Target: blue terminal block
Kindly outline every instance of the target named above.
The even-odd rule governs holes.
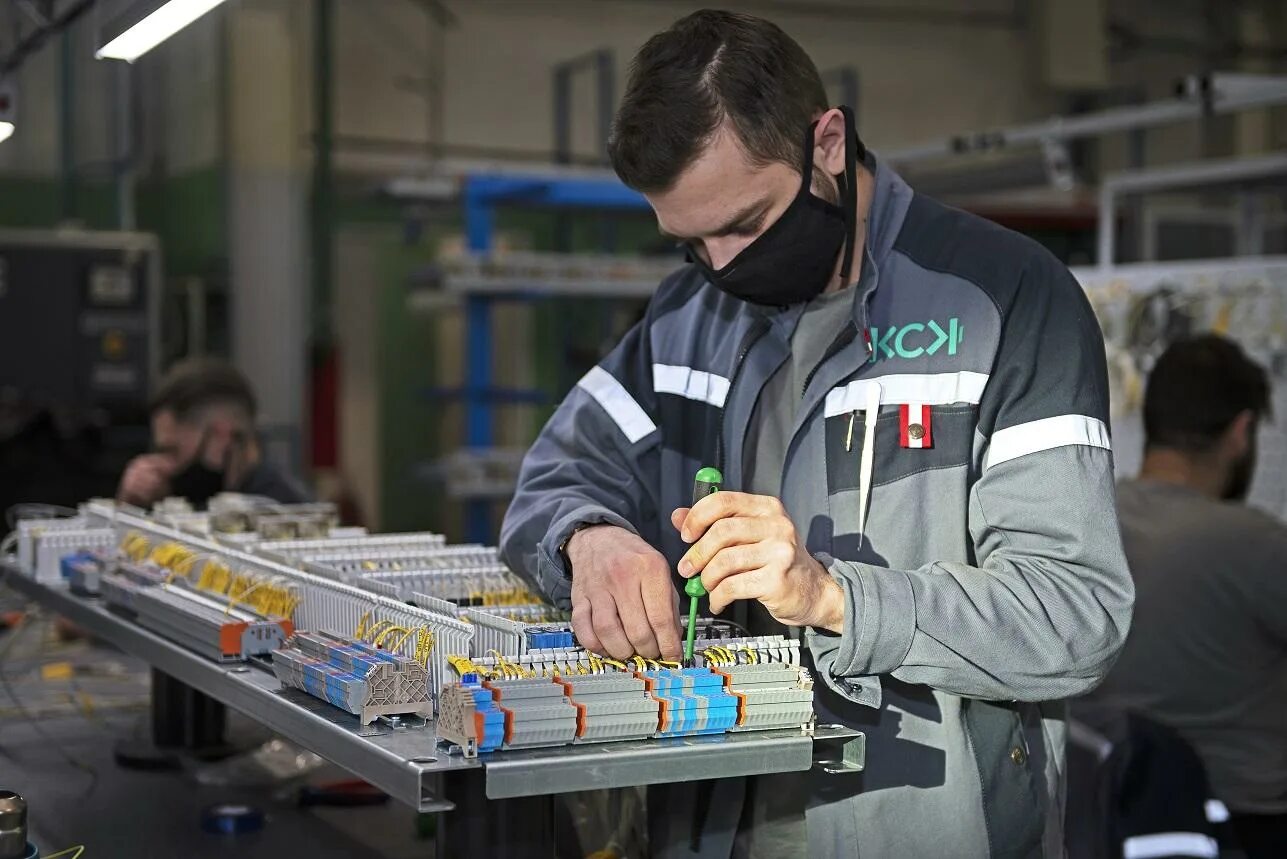
[[[526,630],[528,650],[543,650],[550,649],[571,648],[575,646],[573,634],[570,630],[564,628],[548,627],[539,627]]]
[[[652,682],[652,696],[663,704],[662,713],[657,736],[662,737],[724,733],[735,725],[738,717],[738,699],[724,689],[724,679],[705,668],[684,668],[644,672],[641,676]]]
[[[491,752],[501,747],[505,737],[505,714],[496,704],[491,690],[482,687],[476,674],[467,674],[462,677],[461,685],[468,688],[473,697],[476,717],[481,717],[478,733],[477,752]]]
[[[64,580],[69,580],[78,575],[83,576],[89,570],[96,570],[100,568],[101,562],[97,555],[87,551],[81,551],[60,557],[59,565],[61,576]]]

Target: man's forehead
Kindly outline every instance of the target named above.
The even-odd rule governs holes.
[[[751,164],[735,134],[722,128],[669,190],[645,195],[654,208],[661,231],[678,236],[700,236],[737,213],[767,199],[774,199],[794,186],[798,174],[784,164],[756,165]]]
[[[151,424],[153,435],[157,437],[173,437],[188,426],[179,420],[171,409],[162,409],[152,414]]]

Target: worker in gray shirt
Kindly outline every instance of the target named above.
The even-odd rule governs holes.
[[[1118,506],[1123,541],[1136,589],[1135,623],[1119,659],[1093,700],[1136,711],[1174,728],[1200,755],[1215,795],[1231,810],[1234,829],[1248,857],[1282,856],[1287,848],[1287,533],[1284,523],[1243,505],[1255,464],[1257,426],[1270,410],[1266,374],[1231,341],[1211,335],[1173,344],[1159,360],[1149,380],[1144,409],[1146,454],[1139,478],[1119,485]]]

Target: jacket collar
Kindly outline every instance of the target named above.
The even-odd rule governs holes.
[[[868,218],[866,247],[877,266],[882,265],[892,250],[902,226],[913,195],[912,189],[887,163],[880,161],[869,151],[865,165],[875,176],[875,186]]]

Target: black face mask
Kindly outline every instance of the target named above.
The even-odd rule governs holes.
[[[857,164],[862,146],[857,136],[852,113],[848,107],[841,107],[846,127],[846,171],[842,185],[842,206],[837,206],[812,194],[814,123],[805,134],[801,187],[795,199],[775,222],[722,268],[715,271],[690,247],[689,257],[705,274],[711,283],[736,298],[759,305],[783,306],[809,301],[824,291],[834,271],[837,254],[844,251],[840,275],[846,285],[850,276],[855,236],[857,200]]]
[[[212,497],[227,489],[227,468],[233,454],[233,446],[244,444],[241,435],[236,433],[224,458],[223,468],[213,469],[205,464],[204,455],[209,437],[204,434],[192,459],[170,479],[171,494],[188,500],[194,507],[204,508]]]
[[[226,471],[210,469],[198,455],[170,480],[171,494],[186,499],[196,508],[204,508],[211,498],[225,489]]]

